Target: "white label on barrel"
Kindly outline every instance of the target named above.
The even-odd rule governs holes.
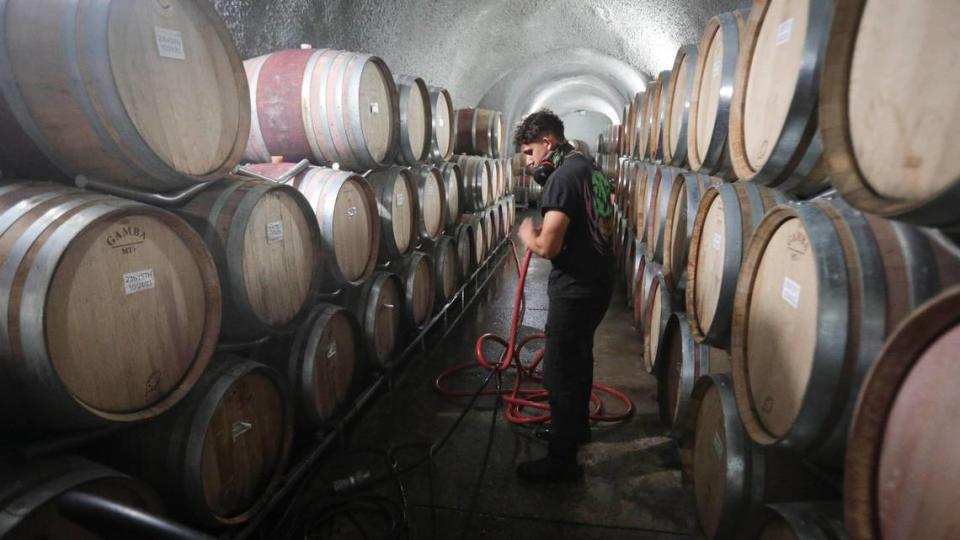
[[[181,31],[167,29],[155,26],[155,35],[159,56],[166,58],[184,60],[186,59]]]
[[[155,289],[155,284],[154,273],[153,269],[142,270],[142,271],[127,273],[123,275],[123,281],[125,293],[127,295],[146,290]]]
[[[358,212],[358,211],[357,207],[354,206],[350,207],[346,210],[346,216],[351,218],[355,216]]]
[[[373,114],[378,114],[379,112],[379,106],[378,102],[371,102],[370,105],[370,113]]]
[[[779,46],[786,44],[791,40],[793,23],[794,23],[794,18],[789,18],[778,25],[776,37],[776,45]]]
[[[327,351],[326,356],[328,359],[333,357],[336,355],[337,351],[337,346],[335,341],[330,343],[330,345]]]
[[[720,251],[722,244],[722,237],[720,233],[714,232],[711,239],[711,247],[716,251]]]
[[[232,439],[235,443],[239,437],[253,428],[253,423],[243,421],[239,421],[234,423],[232,427]]]
[[[717,60],[713,65],[712,72],[712,77],[715,78],[719,76],[721,72],[722,64],[721,60]]]
[[[718,458],[723,458],[723,450],[724,446],[720,436],[720,432],[716,432],[712,441],[713,450]]]
[[[401,208],[404,204],[404,197],[402,193],[398,193],[396,197],[396,205]]]
[[[798,307],[800,299],[801,285],[788,277],[785,277],[784,280],[781,295],[784,301],[785,301],[794,308]]]
[[[283,224],[281,220],[276,222],[271,222],[266,225],[267,241],[269,243],[280,241],[284,239]]]

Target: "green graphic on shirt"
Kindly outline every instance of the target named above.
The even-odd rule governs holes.
[[[602,219],[608,218],[613,215],[613,209],[611,200],[612,186],[603,172],[595,170],[592,175],[593,205],[596,216]]]

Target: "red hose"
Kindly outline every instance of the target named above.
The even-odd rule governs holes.
[[[525,424],[548,423],[550,416],[546,390],[542,388],[542,376],[536,370],[545,355],[543,350],[538,351],[529,365],[523,365],[520,359],[520,351],[532,341],[545,339],[545,333],[532,334],[517,343],[517,334],[525,313],[525,281],[532,255],[531,251],[527,250],[521,266],[515,245],[511,251],[518,268],[519,278],[514,303],[510,333],[507,339],[491,333],[484,334],[477,340],[475,350],[477,363],[469,362],[452,367],[439,374],[434,382],[434,386],[441,395],[452,397],[467,397],[475,395],[476,391],[447,389],[442,385],[446,379],[464,370],[480,368],[504,372],[512,366],[517,370],[513,388],[499,391],[506,403],[505,414],[508,421],[515,424]],[[594,421],[609,422],[621,421],[633,413],[633,403],[624,393],[604,384],[594,383],[591,398],[593,408],[589,418]],[[625,411],[617,415],[605,414],[602,401],[596,391],[608,393],[625,404]],[[505,348],[496,362],[490,360],[483,354],[483,345],[490,340]],[[497,395],[498,390],[485,390],[479,395]],[[534,414],[525,414],[524,409],[534,409],[541,412]]]

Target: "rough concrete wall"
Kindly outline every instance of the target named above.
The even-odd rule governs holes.
[[[598,134],[605,131],[611,123],[610,119],[605,115],[592,111],[574,112],[561,116],[564,126],[565,134],[568,139],[579,139],[585,141],[589,145],[593,156],[597,153]]]
[[[705,21],[712,15],[744,5],[749,0],[483,0],[468,2],[461,0],[209,0],[224,17],[244,58],[303,43],[381,55],[395,74],[412,74],[449,89],[458,108],[480,104],[507,112],[508,121],[513,122],[533,104],[585,96],[583,105],[616,119],[623,103],[658,71],[670,68],[678,45],[699,40]],[[558,91],[556,86],[572,79],[587,82]]]

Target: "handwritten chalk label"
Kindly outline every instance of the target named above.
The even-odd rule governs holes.
[[[794,308],[798,308],[801,291],[801,285],[788,277],[785,277],[783,283],[781,295],[784,301],[786,302]]]
[[[348,208],[345,213],[347,217],[351,218],[357,215],[358,211],[357,207],[353,206]]]
[[[378,102],[371,102],[369,107],[370,109],[370,113],[373,114],[379,114],[379,106]]]
[[[713,78],[717,78],[720,74],[721,72],[722,64],[721,60],[717,60],[713,65],[712,72],[712,76]]]
[[[776,46],[781,46],[791,41],[794,18],[789,18],[778,25],[776,37]]]
[[[282,221],[278,221],[276,222],[271,222],[266,225],[267,242],[270,243],[281,241],[284,239],[283,225]]]
[[[720,233],[714,232],[711,239],[711,247],[716,251],[720,251],[721,249],[723,239]]]
[[[334,357],[337,353],[337,346],[335,341],[330,343],[330,345],[327,351],[326,356],[328,359]]]
[[[158,52],[161,57],[179,60],[186,60],[185,51],[181,32],[175,30],[167,29],[155,26],[155,36]]]
[[[123,283],[126,296],[139,292],[156,288],[153,268],[145,270],[123,274]]]
[[[723,458],[723,450],[724,446],[720,436],[720,432],[715,432],[712,442],[712,446],[715,453],[718,458]]]
[[[238,438],[247,432],[253,429],[253,423],[243,421],[239,421],[234,423],[231,430],[232,434],[232,438],[233,442],[236,442]]]

